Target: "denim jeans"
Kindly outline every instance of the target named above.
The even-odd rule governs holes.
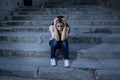
[[[51,47],[51,59],[54,58],[55,58],[55,53],[57,49],[62,48],[63,53],[64,57],[64,59],[69,59],[69,52],[68,41],[67,40],[61,41],[57,41],[54,39],[53,39],[49,41],[49,43]]]

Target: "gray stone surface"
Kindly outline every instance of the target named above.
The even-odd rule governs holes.
[[[50,1],[40,7],[24,7],[23,9],[13,12],[13,14],[8,16],[5,20],[0,22],[0,76],[1,74],[0,79],[4,80],[44,80],[42,79],[49,80],[119,80],[120,78],[120,63],[119,65],[120,59],[120,34],[119,36],[120,30],[120,12],[110,9],[106,7],[102,7],[92,4],[93,5],[88,5],[92,0],[85,4],[88,4],[86,5],[81,5],[78,3],[82,3],[81,0],[73,1],[75,0],[65,0],[65,3],[58,5],[59,4],[61,0],[53,0],[52,2]],[[61,57],[57,59],[57,66],[53,67],[51,67],[50,62],[50,48],[48,43],[50,37],[49,33],[48,26],[50,26],[52,22],[52,19],[57,15],[62,15],[66,18],[68,23],[71,27],[71,33],[69,38],[70,44],[69,46],[70,54],[71,67],[67,68],[64,68],[64,61],[63,56],[61,59]],[[15,56],[13,57],[7,57],[9,56]]]
[[[71,16],[73,17],[69,16],[66,15],[68,20],[73,19],[71,20],[75,20],[84,19],[82,20],[86,19],[90,20],[94,19],[95,20],[100,19],[109,20],[107,19],[115,20],[119,20],[120,18],[120,16],[116,17],[118,16],[114,17],[110,15],[109,16],[103,15],[90,15],[78,16],[80,17],[74,16],[75,17]],[[16,15],[12,16],[8,16],[7,19],[10,20],[53,20],[54,16],[44,16],[44,18],[43,18],[39,15]]]
[[[71,62],[71,67],[83,69],[94,69],[92,70],[97,69],[103,69],[103,67],[101,63],[96,59],[77,59]]]
[[[37,67],[33,66],[29,66],[19,65],[15,65],[7,64],[5,65],[6,64],[0,66],[0,75],[4,75],[15,76],[25,77],[29,77],[33,78],[36,77]],[[16,64],[17,64],[17,63],[16,62]]]
[[[118,70],[116,69],[120,70],[120,59],[101,59],[103,60],[99,60],[99,61],[103,67],[103,69],[112,69],[110,70],[114,69]]]
[[[54,67],[53,68],[50,64],[50,59],[48,58],[37,58],[23,57],[25,58],[21,57],[7,57],[3,58],[4,57],[0,58],[0,72],[1,70],[0,74],[3,75],[12,76],[21,77],[36,78],[45,79],[60,80],[58,79],[67,80],[65,79],[70,80],[94,80],[94,76],[92,71],[88,70],[80,70],[76,68],[77,69],[73,68],[65,68],[63,62],[63,60],[58,61],[58,65]]]
[[[29,78],[18,77],[8,76],[0,76],[0,80],[49,80],[47,79],[41,79]]]
[[[120,26],[120,20],[77,20],[71,21],[71,20],[66,22],[70,23],[68,24],[72,26],[73,25],[73,23],[75,27],[76,26],[83,25],[96,26],[102,25],[103,26],[109,26],[107,25],[112,26]],[[53,21],[49,21],[35,20],[14,20],[16,21],[12,20],[10,21],[1,21],[1,25],[4,26],[10,26],[8,25],[13,26],[17,26],[15,25],[24,26],[49,26],[52,22]],[[76,23],[75,25],[74,23],[75,23]]]
[[[48,67],[44,67],[44,69],[41,69],[40,67],[38,77],[43,78],[47,77],[46,76],[50,79],[56,79],[59,80],[57,79],[66,80],[94,80],[94,77],[91,71],[86,71],[77,69],[69,68],[54,67],[50,68]]]
[[[103,43],[104,44],[100,44],[91,48],[80,50],[78,52],[78,58],[84,58],[93,59],[91,58],[96,59],[120,59],[119,55],[120,57],[120,45],[119,44],[115,44]]]
[[[25,51],[39,51],[41,52],[46,51],[44,52],[49,51],[50,51],[50,47],[48,43],[47,42],[44,44],[39,43],[25,42],[12,42],[14,43],[6,42],[1,42],[0,45],[1,45],[0,48],[2,50],[12,50]],[[82,49],[86,49],[94,46],[98,44],[93,44],[79,43],[80,44],[77,43],[75,44],[69,44],[70,51],[76,51]],[[76,47],[77,46],[79,47]]]
[[[112,70],[117,70],[118,69],[119,71],[120,67],[120,62],[119,64],[120,59],[77,59],[71,62],[71,67],[83,69],[91,69],[96,70],[103,69],[101,70],[105,69],[103,70],[107,69]]]
[[[96,76],[96,80],[120,80],[120,70],[98,70],[95,72]]]
[[[71,33],[111,33],[109,34],[114,33],[115,34],[116,33],[120,33],[120,27],[118,26],[84,26],[86,25],[76,26],[72,25],[71,28]],[[48,32],[49,34],[49,31],[48,26],[14,26],[4,27],[6,26],[2,27],[1,25],[0,30],[0,32],[37,32],[41,33],[44,32]]]

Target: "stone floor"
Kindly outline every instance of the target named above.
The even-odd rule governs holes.
[[[0,80],[34,80],[119,80],[120,78],[120,59],[103,59],[105,60],[99,59],[81,59],[71,60],[71,66],[69,68],[65,68],[63,62],[65,60],[59,59],[57,62],[57,66],[53,67],[50,64],[50,60],[49,58],[45,58],[27,57],[1,57],[0,60]]]

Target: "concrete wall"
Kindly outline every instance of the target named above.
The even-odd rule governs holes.
[[[120,0],[108,0],[108,6],[112,8],[120,10]]]
[[[39,5],[44,4],[45,1],[48,1],[46,0],[32,0],[33,6],[41,6]]]
[[[115,9],[119,9],[120,7],[120,0],[96,0],[97,4],[100,5],[107,6]]]
[[[0,0],[0,20],[6,19],[5,18],[5,16],[8,15],[13,11],[20,8],[21,5],[22,7],[22,0]]]

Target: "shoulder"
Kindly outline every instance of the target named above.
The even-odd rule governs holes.
[[[52,33],[54,29],[53,25],[50,25],[49,28],[49,29]]]
[[[52,28],[53,26],[54,25],[50,25],[49,28]]]

